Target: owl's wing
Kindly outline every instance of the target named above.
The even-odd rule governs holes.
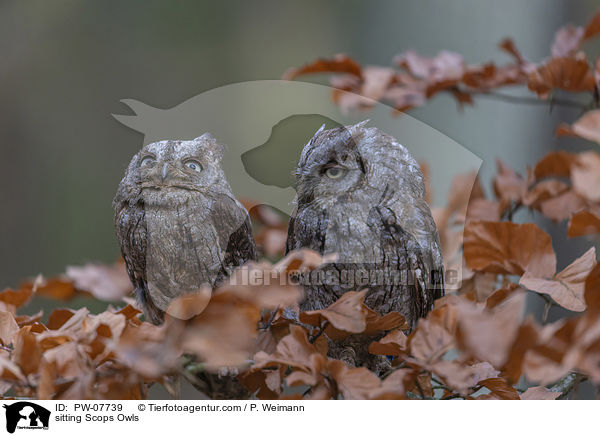
[[[295,210],[292,214],[289,221],[285,252],[286,254],[295,249],[305,248],[309,248],[323,254],[325,248],[328,219],[327,210],[317,210],[309,207]]]
[[[134,291],[136,295],[139,305],[144,308],[144,312],[148,320],[156,324],[162,322],[164,314],[160,309],[155,306],[149,296],[146,275],[147,235],[147,230],[144,205],[141,201],[134,205],[132,205],[125,201],[116,207],[115,221],[116,231],[120,243],[122,255],[125,261],[128,274],[135,288]]]
[[[288,231],[285,248],[285,255],[296,248],[297,242],[295,235],[296,215],[297,211],[294,211],[290,217],[288,225]]]
[[[433,307],[434,300],[444,295],[443,276],[443,266],[436,263],[436,253],[427,252],[413,235],[403,229],[392,209],[383,205],[372,208],[369,219],[371,225],[378,226],[381,237],[381,247],[386,264],[389,268],[408,272],[414,280],[414,285],[404,286],[397,290],[404,292],[408,289],[411,295],[409,301],[412,307],[411,313],[417,316],[412,322],[416,324],[417,318],[424,317]],[[432,240],[436,239],[436,234],[432,234]]]
[[[220,195],[215,200],[213,212],[213,218],[218,238],[222,246],[225,250],[223,262],[223,267],[215,283],[218,284],[231,273],[234,268],[242,265],[250,260],[257,260],[257,254],[254,240],[252,234],[252,228],[250,219],[248,214],[244,207],[235,199],[227,195]]]

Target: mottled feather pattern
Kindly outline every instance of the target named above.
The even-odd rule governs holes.
[[[165,141],[149,144],[134,156],[119,187],[114,200],[116,230],[131,281],[134,285],[137,298],[148,320],[156,324],[163,322],[165,311],[174,298],[198,290],[204,286],[216,286],[229,276],[234,268],[257,257],[248,213],[234,197],[221,166],[224,148],[211,136],[206,134],[191,141]]]
[[[443,295],[443,265],[438,233],[425,197],[425,187],[419,166],[406,149],[393,138],[374,128],[366,128],[364,122],[356,125],[326,130],[320,129],[303,149],[296,172],[297,184],[296,208],[290,221],[286,251],[307,247],[324,254],[337,253],[338,261],[323,266],[320,271],[340,277],[342,273],[369,277],[357,283],[339,280],[305,282],[305,298],[301,305],[301,310],[321,309],[331,304],[345,292],[369,288],[365,301],[366,305],[381,314],[396,310],[404,315],[411,329],[433,306],[433,301]],[[342,343],[330,343],[332,357],[343,358],[353,364],[364,364],[379,371],[382,363],[366,352],[369,339],[362,341],[349,340]]]

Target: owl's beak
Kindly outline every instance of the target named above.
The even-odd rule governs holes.
[[[162,168],[161,173],[161,180],[163,183],[166,179],[168,174],[168,165],[169,164],[165,163]]]

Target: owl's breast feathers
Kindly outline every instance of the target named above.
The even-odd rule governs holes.
[[[144,204],[141,201],[133,205],[126,201],[119,201],[115,200],[115,224],[117,237],[120,245],[123,258],[125,260],[127,272],[134,287],[134,292],[138,301],[139,306],[143,308],[146,318],[151,322],[155,324],[161,323],[163,319],[163,313],[152,301],[148,292],[146,272],[147,233]]]
[[[312,203],[307,205],[299,204],[290,221],[286,251],[307,247],[324,254],[332,252],[334,246],[363,248],[365,255],[360,262],[346,262],[354,253],[338,253],[341,261],[326,265],[321,269],[332,273],[339,277],[343,274],[356,278],[362,276],[364,281],[352,283],[318,282],[314,276],[306,287],[306,297],[300,308],[304,310],[320,309],[331,304],[347,291],[370,288],[364,303],[381,314],[397,310],[406,317],[411,327],[433,307],[433,301],[443,295],[443,267],[437,233],[428,208],[422,212],[426,215],[419,218],[420,222],[407,225],[418,228],[419,232],[405,230],[402,221],[402,213],[389,205],[381,203],[368,207],[363,224],[350,221],[342,216],[355,214],[357,206],[347,205],[343,208],[320,209]],[[331,224],[345,220],[353,224],[343,226]],[[337,241],[333,245],[326,241]]]
[[[215,286],[222,282],[234,268],[251,259],[256,259],[256,251],[252,237],[250,221],[247,212],[236,200],[225,194],[216,194],[210,203],[203,201],[189,201],[186,207],[160,208],[149,206],[140,198],[134,205],[124,201],[117,205],[115,218],[117,233],[130,278],[134,284],[137,297],[150,321],[160,324],[164,316],[164,312],[173,298],[199,289],[204,285]]]

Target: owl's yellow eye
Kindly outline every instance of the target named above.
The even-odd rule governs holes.
[[[331,167],[327,169],[326,168],[325,174],[328,178],[335,179],[337,179],[343,176],[345,172],[345,170],[339,167]]]
[[[200,172],[203,169],[201,164],[198,161],[189,159],[191,160],[189,160],[185,161],[184,164],[186,166],[194,171]]]
[[[149,166],[155,163],[155,158],[151,156],[146,156],[141,160],[140,165],[140,166],[144,167],[145,166]]]

